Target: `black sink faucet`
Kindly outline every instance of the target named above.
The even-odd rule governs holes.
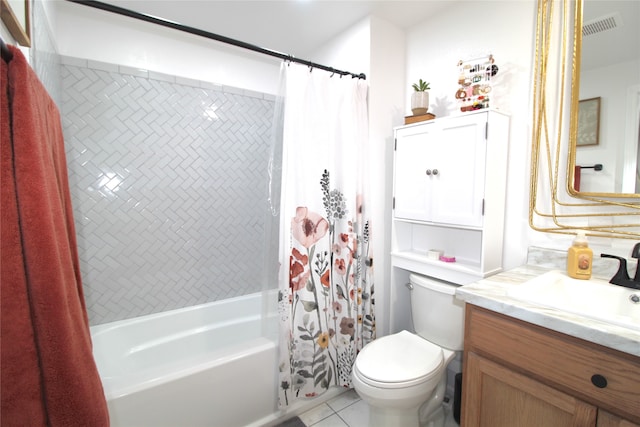
[[[619,269],[609,282],[610,283],[617,285],[634,289],[640,289],[640,259],[638,262],[634,278],[632,280],[630,277],[627,270],[627,261],[625,258],[613,255],[606,254],[602,253],[600,257],[607,258],[613,258],[619,260]],[[637,243],[632,250],[632,257],[636,259],[640,258],[640,243]]]

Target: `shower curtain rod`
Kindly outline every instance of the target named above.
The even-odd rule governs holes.
[[[68,1],[125,16],[166,27],[196,35],[210,39],[239,47],[287,61],[302,64],[312,68],[317,68],[343,76],[348,74],[353,78],[366,79],[366,75],[363,73],[358,74],[333,68],[302,59],[286,54],[268,49],[224,36],[174,22],[157,17],[141,13],[98,1],[92,0],[66,0]]]

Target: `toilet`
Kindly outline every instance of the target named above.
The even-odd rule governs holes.
[[[443,402],[447,379],[447,366],[463,348],[464,324],[464,303],[454,299],[456,285],[411,273],[409,280],[411,292],[411,309],[415,333],[403,331],[377,339],[366,345],[358,354],[352,372],[352,380],[356,392],[370,407],[370,426],[442,427],[444,423]]]

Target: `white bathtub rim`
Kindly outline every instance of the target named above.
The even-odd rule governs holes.
[[[261,299],[265,294],[271,301],[275,291],[269,290],[230,298],[222,300],[218,300],[200,304],[159,312],[131,318],[124,319],[96,325],[90,327],[91,334],[92,336],[105,333],[123,326],[128,326],[151,321],[156,319],[190,312],[199,310],[205,307],[210,307],[218,305],[227,304],[244,301],[251,298]],[[268,315],[274,315],[275,311],[270,310]]]

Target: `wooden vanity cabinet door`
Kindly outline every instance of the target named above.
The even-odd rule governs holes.
[[[621,418],[617,416],[603,410],[599,410],[598,415],[597,423],[597,427],[640,427],[640,425]]]
[[[467,355],[463,392],[463,410],[461,423],[462,427],[539,427],[543,426],[566,427],[596,427],[597,408],[573,397],[545,385],[469,351]]]
[[[465,318],[465,352],[473,352],[537,380],[542,383],[636,423],[640,422],[640,358],[629,355],[494,312],[467,303]],[[607,382],[606,387],[599,387],[593,382],[595,373],[603,376]]]

